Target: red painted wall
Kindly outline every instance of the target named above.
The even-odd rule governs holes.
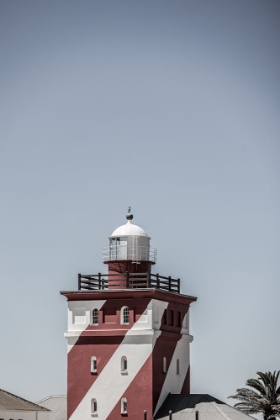
[[[121,398],[114,408],[110,414],[107,418],[109,420],[120,420],[126,417],[128,419],[134,420],[139,419],[143,420],[143,414],[145,409],[147,412],[147,420],[152,420],[153,409],[152,404],[152,354],[147,360],[132,382],[128,388],[124,393],[122,397],[126,398],[128,403],[128,411],[127,415],[121,414]]]
[[[111,337],[80,337],[78,341],[68,354],[68,369],[67,392],[67,416],[70,417],[86,394],[117,348],[123,339],[123,336],[115,336]],[[90,364],[92,355],[97,358],[97,373],[90,373]]]
[[[109,289],[127,289],[126,278],[125,272],[133,273],[150,273],[151,269],[151,262],[147,261],[142,261],[138,264],[132,263],[132,261],[114,261],[114,262],[108,262],[109,285],[108,284]],[[133,288],[137,287],[137,282],[141,288],[148,287],[145,279],[141,275],[141,280],[134,281],[130,281],[129,288]]]
[[[139,318],[147,307],[152,296],[150,291],[141,292],[125,291],[116,292],[112,291],[105,303],[99,311],[99,326],[89,325],[79,338],[77,342],[70,351],[68,355],[68,418],[71,416],[115,351],[122,341],[126,333]],[[167,370],[170,363],[177,343],[181,337],[180,333],[184,316],[189,308],[189,303],[194,299],[168,293],[169,304],[161,321],[162,334],[157,340],[153,352],[123,395],[128,401],[128,415],[122,415],[120,408],[121,400],[117,403],[107,420],[117,420],[126,417],[133,419],[143,418],[143,412],[147,409],[147,420],[151,420],[166,376],[163,372],[163,357],[167,358]],[[120,325],[120,311],[123,306],[128,306],[130,310],[130,325]],[[105,299],[103,295],[89,294],[69,295],[72,300],[79,300],[80,296],[85,296],[89,300]],[[90,364],[92,355],[97,358],[97,373],[90,373]],[[183,386],[182,393],[189,393],[189,371]],[[166,292],[163,296],[167,301]]]
[[[162,333],[157,341],[153,351],[153,410],[155,410],[166,376],[175,349],[178,342],[182,337],[181,333],[183,319],[189,308],[188,304],[184,305],[172,302],[170,302],[167,307],[162,317],[160,330],[161,329]],[[166,373],[163,372],[163,358],[166,357]],[[186,384],[183,392],[189,393],[189,389]]]
[[[126,333],[134,324],[148,306],[150,299],[115,299],[107,300],[99,311],[99,325],[90,325],[83,331],[78,340],[68,354],[67,385],[67,415],[69,419],[96,379],[106,364],[123,340]],[[120,323],[121,314],[120,314],[122,306],[128,306],[130,309],[130,322],[127,326]],[[95,356],[97,360],[97,373],[90,373],[91,356]]]

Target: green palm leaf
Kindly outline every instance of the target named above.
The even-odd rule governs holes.
[[[243,388],[237,389],[236,394],[227,398],[233,398],[239,400],[234,406],[247,414],[251,414],[262,413],[264,420],[274,420],[278,417],[280,417],[280,386],[277,388],[277,384],[280,371],[275,372],[257,372],[258,378],[256,379],[248,379],[246,383],[247,388]]]

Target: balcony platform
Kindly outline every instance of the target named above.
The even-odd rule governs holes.
[[[92,291],[96,290],[127,289],[156,289],[170,292],[180,294],[180,279],[174,279],[170,277],[165,277],[158,274],[144,273],[134,273],[124,272],[126,273],[112,274],[102,274],[100,273],[91,275],[87,274],[78,274],[78,290],[85,290]]]

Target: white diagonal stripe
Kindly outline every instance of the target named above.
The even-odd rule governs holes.
[[[169,393],[176,394],[180,394],[186,377],[189,366],[189,344],[192,340],[192,336],[187,335],[183,334],[183,336],[176,345],[166,376],[157,404],[154,415],[161,406]],[[177,359],[179,359],[179,374],[176,373],[177,367]],[[181,335],[185,331],[185,327],[181,329]],[[183,325],[185,325],[186,318],[183,321]],[[185,314],[185,318],[189,315]]]
[[[147,307],[148,317],[148,322],[146,322],[147,315],[141,315],[139,319],[126,334],[123,340],[105,366],[87,393],[70,418],[72,420],[91,420],[95,416],[91,414],[91,399],[94,398],[97,400],[97,412],[96,416],[101,420],[105,420],[111,412],[144,364],[152,352],[157,338],[161,332],[156,332],[151,328],[150,315],[153,303],[152,299]],[[121,374],[121,357],[126,355],[128,363],[127,374]]]

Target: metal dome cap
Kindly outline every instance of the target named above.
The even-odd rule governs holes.
[[[126,214],[127,223],[115,229],[111,235],[110,238],[114,237],[135,236],[149,237],[147,233],[140,227],[137,225],[132,223],[131,220],[133,219],[133,215],[131,212],[131,208],[129,207],[127,215]]]

